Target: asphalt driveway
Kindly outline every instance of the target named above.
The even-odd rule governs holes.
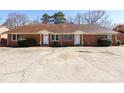
[[[91,82],[89,83],[96,82],[124,82],[124,47],[64,47],[58,48],[44,47],[40,47],[20,48],[10,48],[0,47],[0,82],[4,82],[11,83],[9,82],[16,83],[23,82],[28,83],[28,82],[32,83],[49,82]]]

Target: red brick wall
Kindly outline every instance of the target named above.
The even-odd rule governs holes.
[[[8,34],[8,39],[7,43],[8,41],[8,46],[16,46],[17,44],[17,42],[16,41],[12,41],[12,35],[10,34]]]
[[[98,39],[104,36],[105,35],[83,35],[82,39],[83,37],[83,45],[90,46],[94,46],[98,45],[97,42]],[[115,35],[112,35],[112,39],[113,43],[112,45],[115,45],[116,43]]]
[[[64,36],[62,36],[62,45],[66,46],[70,46],[74,45],[74,35],[72,35],[72,40],[66,41],[64,41]]]
[[[73,39],[69,41],[64,41],[63,35],[60,35],[59,42],[58,40],[59,45],[66,46],[73,45],[74,41],[74,37],[73,35]],[[40,35],[38,34],[21,34],[21,38],[26,38],[30,37],[36,39],[38,43],[37,45],[40,45]],[[17,45],[17,41],[12,41],[12,36],[10,33],[8,36],[8,45],[11,46],[16,46]],[[49,45],[52,45],[51,35],[49,35]],[[41,35],[41,44],[43,44],[43,35]]]
[[[38,34],[21,34],[21,38],[29,38],[30,37],[35,39],[36,41],[37,39],[37,45],[40,45],[40,35]],[[17,41],[12,41],[12,34],[8,34],[8,45],[11,46],[16,46],[17,45]]]
[[[36,40],[37,40],[37,45],[40,45],[40,34],[23,34],[22,33],[21,38],[32,38]]]
[[[89,45],[93,46],[97,45],[97,40],[102,37],[104,36],[102,35],[82,35],[81,39],[81,43],[83,40],[83,45],[89,46],[87,45],[91,46]],[[59,44],[63,46],[69,46],[74,45],[74,36],[73,34],[73,39],[69,41],[64,41],[63,35],[60,35]],[[21,34],[21,38],[25,38],[30,37],[36,39],[38,44],[36,45],[40,45],[40,34]],[[11,46],[16,46],[17,44],[17,42],[16,41],[12,41],[11,37],[12,39],[11,34],[9,34],[8,37],[8,45]],[[122,34],[118,36],[118,39],[122,42],[124,43],[124,33],[122,36]],[[115,44],[115,40],[116,42],[115,37],[115,35],[112,36],[113,44],[114,46]],[[52,45],[51,37],[49,34],[49,45]],[[41,44],[43,44],[43,35],[41,35]]]
[[[52,37],[53,36],[49,34],[49,44],[50,46],[53,45]],[[58,42],[60,46],[61,44],[60,40],[61,42],[61,37],[59,37],[59,41]],[[61,36],[61,35],[60,34],[60,36]]]
[[[116,35],[112,35],[112,41],[113,41],[112,45],[116,45]]]
[[[118,35],[118,40],[120,40],[123,45],[124,43],[124,34],[123,33]]]
[[[58,43],[60,44],[58,45],[65,46],[69,46],[73,45],[74,39],[68,41],[64,41],[64,39],[63,35],[60,35]],[[49,35],[49,44],[52,45],[53,43],[53,41],[51,39],[51,35]],[[73,35],[72,39],[74,37]]]
[[[98,35],[83,35],[82,39],[83,37],[83,45],[89,46],[91,45],[94,46],[92,45],[97,45],[97,40],[102,37],[104,36]]]

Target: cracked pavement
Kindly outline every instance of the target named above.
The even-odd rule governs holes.
[[[47,82],[52,83],[59,82],[57,83],[66,82],[76,82],[74,83],[82,82],[86,82],[90,83],[95,82],[95,83],[110,82],[124,82],[124,47],[63,47],[59,48],[43,47],[39,47],[19,48],[14,48],[0,47],[0,82],[3,83],[38,83]]]

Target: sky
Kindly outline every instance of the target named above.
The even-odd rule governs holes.
[[[11,13],[17,12],[26,14],[30,20],[36,20],[37,19],[45,13],[49,13],[47,14],[52,15],[56,12],[61,11],[65,14],[65,17],[72,16],[74,16],[78,13],[84,14],[84,13],[88,11],[89,10],[0,10],[0,20],[1,18],[0,23],[1,25],[5,20],[6,19],[8,14]],[[112,21],[113,24],[123,24],[124,22],[124,10],[108,10],[110,11],[106,11],[107,15],[109,16],[111,21]]]

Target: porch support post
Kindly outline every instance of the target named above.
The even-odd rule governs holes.
[[[51,37],[51,34],[48,34],[48,46],[52,43],[50,42],[51,40],[50,41]]]
[[[7,46],[9,46],[9,37],[12,35],[7,34]]]
[[[83,47],[83,34],[81,34],[81,44]]]
[[[40,36],[40,47],[42,44],[41,37],[41,33]]]
[[[82,44],[82,35],[80,33],[80,47]]]
[[[73,34],[73,44],[75,47],[75,34]]]
[[[62,47],[63,38],[63,35],[61,33],[60,36],[60,43]]]
[[[117,34],[115,34],[115,43],[117,46]]]

